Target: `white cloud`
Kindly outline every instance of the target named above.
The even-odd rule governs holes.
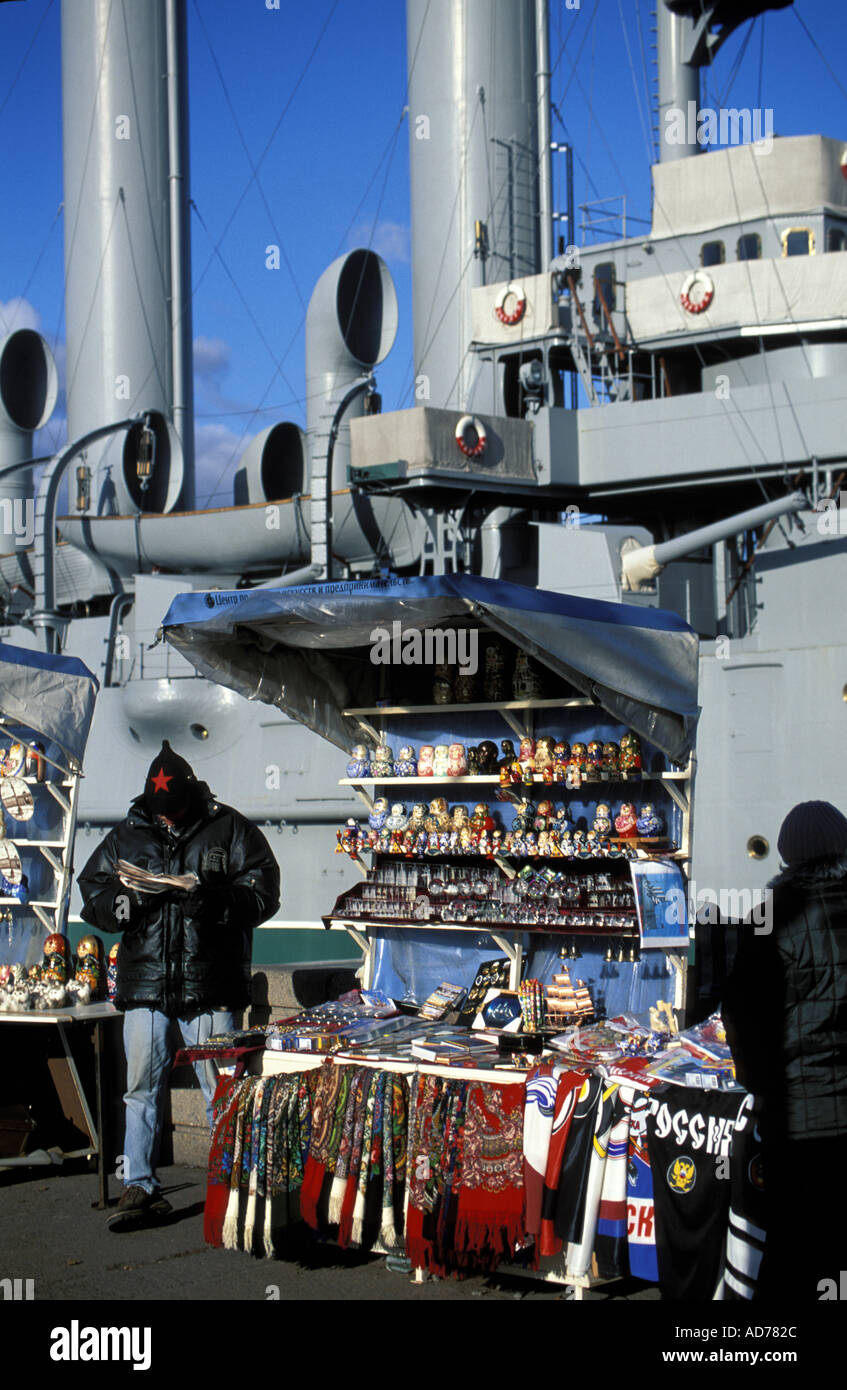
[[[369,247],[389,263],[409,263],[411,258],[410,247],[410,228],[404,224],[388,220],[381,220],[374,227],[372,222],[359,223],[352,231],[350,241],[351,249],[358,247]]]
[[[41,317],[37,310],[26,300],[20,297],[15,297],[6,302],[0,301],[0,334],[4,337],[8,334],[19,329],[26,328],[41,331]]]
[[[210,382],[216,386],[230,368],[230,347],[224,340],[200,335],[193,340],[194,374],[202,382]]]
[[[195,432],[195,490],[197,508],[226,506],[232,504],[234,476],[241,456],[249,441],[222,424],[197,425]]]

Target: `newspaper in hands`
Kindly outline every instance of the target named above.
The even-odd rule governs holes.
[[[198,885],[199,880],[196,874],[190,873],[180,875],[170,874],[156,875],[145,869],[137,867],[122,859],[118,859],[118,879],[126,887],[140,893],[162,893],[170,889],[176,889],[188,892]]]

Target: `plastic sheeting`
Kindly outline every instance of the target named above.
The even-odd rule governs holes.
[[[33,731],[39,741],[56,745],[56,760],[64,762],[63,772],[81,771],[99,683],[96,678],[81,661],[73,658],[31,651],[0,642],[0,712],[5,730],[10,734],[15,726]]]
[[[483,932],[479,933],[384,928],[375,942],[373,986],[404,1004],[418,1006],[444,981],[470,988],[482,962],[504,958],[495,942]],[[608,942],[579,937],[580,957],[563,961],[573,980],[585,980],[598,1016],[611,1017],[626,1012],[644,1016],[659,999],[674,1000],[675,973],[664,951],[645,951],[635,963],[604,960],[609,945],[615,954],[620,943],[613,937]],[[562,937],[535,934],[521,938],[525,956],[524,978],[550,984],[553,974],[561,969]]]
[[[675,763],[684,763],[693,746],[697,722],[698,637],[677,615],[659,610],[574,597],[464,574],[430,578],[392,579],[305,586],[285,589],[181,594],[174,599],[163,622],[163,635],[202,675],[246,697],[273,705],[345,750],[361,736],[358,724],[342,712],[347,707],[374,706],[380,698],[379,667],[369,659],[376,629],[390,630],[398,622],[403,630],[481,625],[513,642],[661,750]]]

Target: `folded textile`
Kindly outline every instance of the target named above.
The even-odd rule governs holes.
[[[476,1082],[470,1086],[465,1120],[461,1178],[455,1236],[457,1247],[465,1254],[473,1252],[476,1261],[493,1269],[500,1261],[510,1258],[525,1236],[523,1157],[523,1124],[525,1087],[523,1083],[501,1086]]]

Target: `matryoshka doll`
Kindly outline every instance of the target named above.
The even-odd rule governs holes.
[[[633,805],[629,803],[624,803],[619,814],[615,819],[615,827],[619,838],[634,838],[637,834],[637,820]]]
[[[430,777],[434,775],[433,763],[434,757],[434,748],[430,745],[423,745],[419,751],[417,770],[418,777]]]
[[[510,785],[511,779],[511,769],[516,756],[513,742],[509,739],[505,739],[501,741],[501,751],[503,755],[499,762],[500,783],[504,786]]]
[[[495,743],[491,740],[484,740],[478,745],[477,752],[479,774],[484,775],[491,775],[497,772],[498,768],[497,748]]]
[[[346,774],[348,778],[365,778],[369,775],[370,763],[369,749],[363,744],[357,744],[352,748],[351,759],[346,766]]]
[[[586,745],[581,742],[577,742],[572,745],[566,775],[566,786],[571,789],[578,789],[582,784],[585,769]]]
[[[639,836],[653,838],[660,836],[663,828],[661,820],[656,814],[652,804],[647,803],[642,806],[641,813],[637,819],[637,828]]]
[[[92,934],[84,937],[79,941],[77,948],[77,964],[75,979],[78,984],[90,986],[92,1002],[100,998],[104,982],[104,953],[102,940],[97,936]]]
[[[642,762],[640,741],[634,733],[628,732],[621,737],[620,744],[620,771],[623,781],[640,780],[642,771]]]
[[[598,803],[595,810],[595,815],[593,823],[593,829],[601,839],[611,834],[611,827],[610,808],[608,804],[604,803]]]
[[[417,772],[417,763],[415,757],[415,751],[413,745],[403,745],[399,750],[398,757],[394,764],[394,777],[414,777]]]
[[[58,984],[66,985],[72,973],[72,963],[68,939],[62,933],[51,933],[44,942],[43,952],[44,978]]]
[[[468,766],[465,748],[461,743],[452,743],[448,747],[447,775],[453,777],[466,776],[468,772]]]
[[[494,703],[502,702],[506,697],[505,670],[505,663],[502,645],[495,641],[488,641],[485,646],[483,664],[483,694],[485,702]]]
[[[451,669],[448,663],[439,663],[434,666],[434,677],[432,693],[433,701],[436,705],[444,705],[454,703],[453,685],[451,677]]]
[[[120,946],[120,943],[117,942],[112,945],[109,952],[107,970],[107,997],[110,1002],[114,1002],[117,989],[117,963]]]
[[[585,765],[585,781],[590,782],[600,781],[603,750],[602,744],[597,740],[593,740],[587,745]]]
[[[541,736],[537,741],[535,751],[535,772],[540,774],[544,783],[549,785],[553,782],[554,742],[552,736]]]
[[[378,798],[374,803],[368,818],[371,829],[378,832],[384,827],[389,813],[389,805],[386,798]]]
[[[548,800],[543,800],[537,804],[536,815],[533,824],[533,829],[538,833],[548,830],[554,814],[552,803]]]
[[[566,783],[567,769],[571,754],[570,744],[565,741],[560,741],[555,743],[553,751],[553,779],[555,783],[561,784]]]
[[[603,746],[603,751],[601,767],[601,780],[618,780],[620,776],[620,750],[616,742],[606,742]]]
[[[519,762],[521,769],[522,782],[531,786],[535,769],[535,741],[531,738],[525,737],[520,740]]]
[[[442,778],[446,777],[448,773],[449,751],[449,745],[442,744],[435,746],[433,760],[433,773],[436,778]]]
[[[388,744],[380,744],[377,748],[371,764],[371,776],[378,779],[389,778],[393,775],[394,765],[394,757],[393,750]]]

